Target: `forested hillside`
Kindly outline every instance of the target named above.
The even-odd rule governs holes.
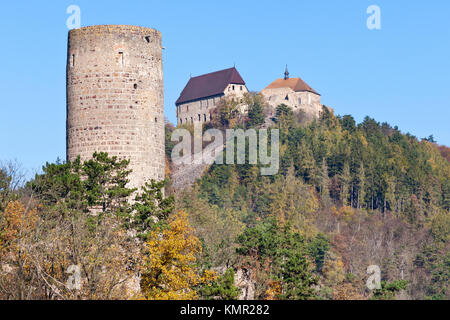
[[[450,297],[449,285],[450,265],[449,237],[450,233],[450,163],[444,158],[447,147],[435,145],[432,137],[420,140],[409,134],[404,134],[397,128],[367,117],[358,125],[350,115],[337,117],[327,107],[318,121],[307,121],[302,114],[294,114],[287,106],[281,105],[273,113],[272,128],[280,128],[280,145],[281,165],[278,175],[266,177],[259,175],[258,165],[213,165],[193,187],[178,197],[177,207],[188,212],[193,225],[204,246],[202,262],[210,268],[233,268],[248,273],[254,286],[255,298],[286,299],[318,298],[329,299],[363,299],[378,298],[446,299]],[[217,108],[213,123],[224,128],[256,128],[264,124],[264,109],[262,100],[256,96],[250,99],[249,117],[234,117],[231,108]],[[371,293],[366,286],[366,268],[371,265],[379,265],[382,275],[382,289]]]
[[[313,120],[282,105],[275,110],[267,110],[260,95],[249,95],[246,102],[249,107],[248,116],[235,111],[236,104],[223,103],[217,108],[209,128],[266,128],[280,130],[280,170],[275,176],[260,176],[259,165],[211,165],[192,187],[174,193],[170,185],[170,170],[174,165],[167,159],[167,182],[150,182],[140,190],[129,189],[129,161],[99,153],[85,161],[47,163],[40,174],[24,184],[19,166],[12,164],[0,166],[0,299],[304,299],[449,299],[450,251],[450,169],[448,147],[436,145],[432,137],[420,140],[385,123],[381,124],[370,118],[357,125],[351,116],[338,117],[328,108],[324,108],[321,118]],[[374,265],[381,269],[381,289],[367,289],[367,268]],[[174,127],[166,124],[166,151],[169,156],[173,146],[170,137]]]

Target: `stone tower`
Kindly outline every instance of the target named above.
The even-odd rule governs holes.
[[[156,30],[142,27],[118,25],[102,25],[70,30],[68,40],[67,73],[67,121],[66,125],[67,160],[72,161],[79,155],[82,160],[90,158],[95,151],[107,152],[111,156],[117,156],[121,159],[131,159],[130,167],[133,171],[130,177],[129,187],[141,187],[148,179],[164,180],[165,169],[163,79],[161,33]]]

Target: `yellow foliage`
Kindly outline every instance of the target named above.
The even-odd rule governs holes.
[[[141,283],[141,290],[145,299],[152,300],[190,300],[197,299],[197,294],[195,287],[200,284],[212,281],[217,276],[212,272],[206,271],[203,276],[200,276],[195,265],[196,261],[196,255],[201,252],[201,245],[199,239],[193,235],[193,231],[189,224],[187,214],[181,211],[170,220],[168,229],[162,230],[156,230],[152,232],[146,246],[147,254],[144,260],[144,268]]]
[[[355,210],[350,206],[342,206],[340,210],[340,216],[347,220],[352,218],[351,217],[355,214]]]
[[[265,300],[277,300],[277,298],[280,294],[281,296],[282,290],[281,283],[277,281],[276,281],[269,283],[269,288],[266,290],[265,295],[266,295]]]
[[[364,300],[364,298],[358,291],[351,283],[342,283],[334,288],[333,293],[333,300]]]
[[[16,249],[17,244],[16,242],[23,236],[30,232],[35,225],[37,220],[37,213],[35,209],[27,211],[25,207],[18,201],[12,201],[8,203],[8,204],[4,212],[4,217],[3,221],[0,226],[0,247],[3,250],[12,250]]]
[[[333,254],[329,254],[325,261],[323,268],[323,273],[325,277],[326,282],[330,284],[333,284],[340,283],[344,280],[345,276],[345,272],[344,263],[343,263],[341,258]]]

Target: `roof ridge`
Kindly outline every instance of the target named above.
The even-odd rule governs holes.
[[[197,76],[191,77],[191,79],[207,76],[226,71],[233,69],[236,69],[233,67],[229,68],[223,69],[222,70],[214,71],[209,73],[203,74]]]
[[[228,84],[240,84],[245,85],[245,82],[235,67],[225,69],[216,71],[190,78],[176,102],[176,105],[183,103],[217,95],[223,95]]]

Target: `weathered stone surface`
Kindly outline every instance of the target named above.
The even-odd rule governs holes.
[[[90,158],[95,151],[103,151],[122,159],[126,158],[131,160],[130,167],[133,171],[130,177],[130,187],[139,187],[150,179],[160,180],[164,178],[165,163],[164,146],[164,115],[162,53],[161,36],[159,31],[142,27],[115,25],[103,25],[76,29],[69,31],[67,66],[67,160],[74,160],[78,155],[84,160]]]
[[[318,118],[322,111],[322,107],[320,99],[320,95],[310,92],[306,91],[300,92],[296,92],[290,88],[286,87],[284,88],[266,88],[261,91],[269,105],[274,108],[281,104],[284,104],[291,107],[294,112],[301,110],[314,118]]]

